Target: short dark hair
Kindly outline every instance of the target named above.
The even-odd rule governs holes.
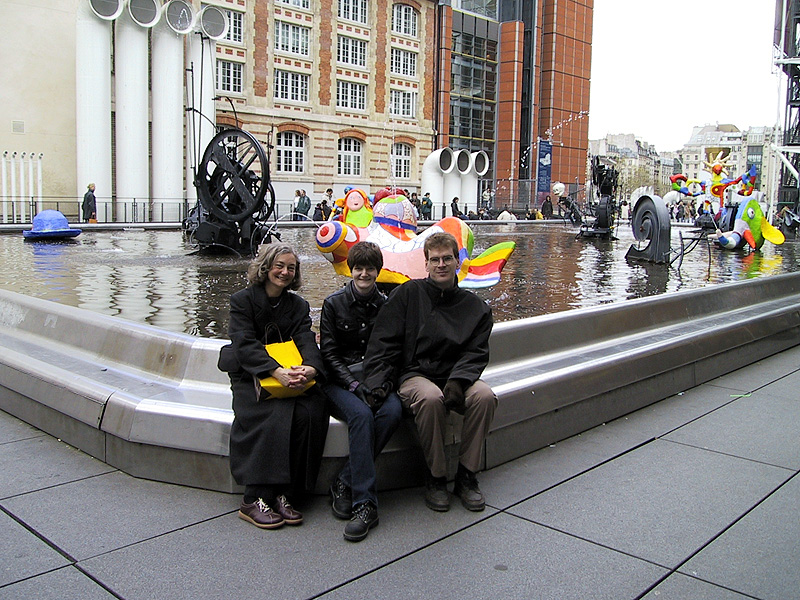
[[[356,267],[375,267],[379,273],[383,266],[383,258],[382,253],[378,245],[372,242],[364,241],[360,241],[350,248],[347,258],[347,264],[351,271]]]
[[[252,285],[263,285],[267,279],[267,273],[271,269],[276,258],[284,254],[292,254],[296,260],[296,269],[294,279],[288,287],[291,290],[298,290],[302,283],[301,276],[300,261],[298,255],[292,247],[286,244],[278,243],[260,244],[257,254],[250,263],[247,270],[247,281]]]
[[[442,248],[447,249],[451,249],[454,257],[459,258],[459,250],[456,238],[450,233],[442,231],[434,233],[427,238],[424,243],[424,253],[426,261],[429,255],[429,250],[434,248],[438,249]]]

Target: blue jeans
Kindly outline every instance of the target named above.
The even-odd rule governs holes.
[[[396,393],[389,394],[382,406],[375,413],[354,394],[336,385],[328,384],[324,389],[332,404],[332,415],[348,424],[349,448],[349,457],[338,477],[346,485],[352,489],[352,503],[354,507],[366,501],[370,501],[377,507],[375,460],[398,427],[402,417],[402,405]]]

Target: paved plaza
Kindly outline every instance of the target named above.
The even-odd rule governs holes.
[[[420,488],[380,493],[380,524],[363,543],[353,544],[342,540],[343,522],[333,518],[325,497],[316,497],[307,509],[303,526],[264,532],[236,518],[240,497],[133,478],[0,411],[0,599],[224,599],[233,598],[416,599],[459,598],[482,599],[759,599],[792,600],[800,597],[800,345],[607,424],[478,475],[489,504],[484,513],[469,513],[456,501],[447,514],[425,509]]]

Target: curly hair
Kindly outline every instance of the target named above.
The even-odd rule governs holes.
[[[287,289],[294,290],[299,290],[302,284],[300,259],[294,249],[290,245],[279,243],[272,243],[268,244],[261,244],[256,255],[248,266],[247,273],[247,280],[250,285],[262,285],[266,282],[268,272],[272,267],[274,262],[277,257],[285,254],[291,254],[296,259],[296,269],[294,279]]]

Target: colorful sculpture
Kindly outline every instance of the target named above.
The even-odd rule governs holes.
[[[672,189],[685,196],[696,197],[704,194],[706,190],[706,186],[705,182],[695,179],[688,179],[685,174],[680,173],[671,176],[670,179],[672,185]],[[696,191],[693,184],[697,184],[701,191]],[[695,191],[691,191],[691,189],[695,189]]]
[[[738,249],[748,245],[755,250],[759,250],[766,239],[775,244],[782,244],[785,240],[783,233],[768,222],[756,198],[752,197],[746,201],[742,201],[739,205],[732,231],[722,232],[718,230],[712,234],[712,238],[722,247],[728,249]]]
[[[435,232],[444,231],[452,234],[458,242],[460,267],[458,272],[459,286],[466,288],[478,288],[489,287],[499,282],[502,270],[515,247],[515,243],[510,241],[495,244],[475,258],[471,257],[474,240],[473,232],[465,222],[455,217],[446,217],[427,229],[420,235],[416,234],[417,225],[412,205],[408,199],[394,190],[382,190],[376,193],[374,203],[370,207],[368,196],[361,190],[349,190],[346,195],[342,214],[320,226],[316,235],[317,247],[333,265],[337,274],[350,277],[351,273],[346,261],[349,248],[359,241],[375,242],[382,249],[384,265],[377,282],[400,284],[410,279],[426,277],[423,246],[426,238]]]

